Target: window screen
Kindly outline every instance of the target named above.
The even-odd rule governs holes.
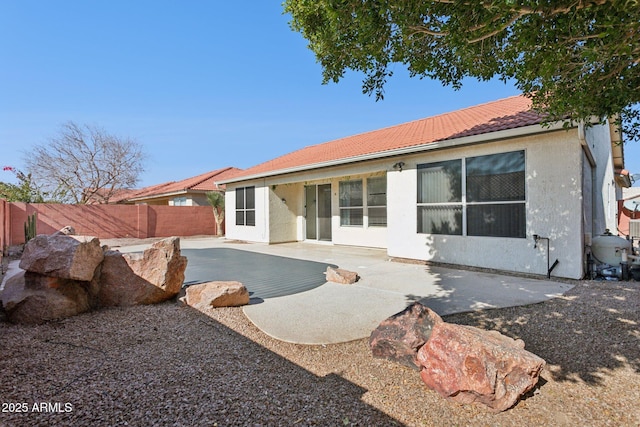
[[[417,223],[418,233],[458,235],[506,237],[524,238],[526,234],[526,210],[525,151],[511,152],[466,158],[418,165]]]
[[[367,179],[367,206],[368,226],[383,227],[387,225],[387,183],[386,176],[379,177],[372,177]]]
[[[362,180],[353,180],[351,181],[343,181],[339,183],[339,197],[340,219],[340,226],[363,226],[363,195]]]
[[[458,160],[447,161],[418,165],[418,192],[417,196],[418,206],[417,233],[462,235],[462,161]]]

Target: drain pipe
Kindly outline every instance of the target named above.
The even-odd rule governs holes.
[[[542,237],[537,234],[533,234],[534,244],[534,249],[536,249],[539,241],[542,240],[546,240],[547,256],[546,255],[547,265],[547,278],[550,279],[551,275],[551,273],[559,263],[559,259],[556,259],[551,267],[549,266],[550,258],[549,250],[550,244],[550,238],[548,237]]]

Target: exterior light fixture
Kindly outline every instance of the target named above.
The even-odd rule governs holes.
[[[401,172],[405,164],[405,163],[401,161],[399,162],[398,162],[393,165],[393,169],[397,170]]]

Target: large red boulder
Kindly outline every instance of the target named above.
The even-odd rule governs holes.
[[[420,365],[417,359],[418,350],[425,344],[431,335],[432,328],[437,323],[443,322],[439,315],[420,303],[416,302],[400,312],[382,321],[370,336],[369,343],[373,356],[377,358],[384,358],[404,365],[417,370]]]
[[[537,384],[540,373],[545,364],[544,360],[536,355],[525,350],[523,341],[510,338],[495,331],[485,331],[474,327],[440,322],[434,324],[431,335],[424,346],[418,352],[418,360],[421,366],[421,377],[427,386],[446,398],[461,403],[482,403],[497,412],[506,410],[513,406],[523,395]]]
[[[153,304],[173,298],[179,293],[184,281],[187,262],[187,258],[180,255],[179,238],[175,237],[158,241],[142,253],[122,253],[112,250],[105,251],[104,257],[98,281],[100,287],[98,295],[99,304],[103,306],[124,306],[142,304]]]

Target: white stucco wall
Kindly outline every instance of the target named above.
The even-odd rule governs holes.
[[[583,150],[582,171],[583,193],[583,229],[585,242],[590,242],[595,233],[597,233],[594,222],[594,212],[596,211],[596,207],[593,202],[594,198],[594,189],[595,167],[591,162],[587,154]]]
[[[339,183],[345,178],[335,178],[331,180],[332,188],[332,219],[333,241],[336,244],[354,246],[360,246],[382,248],[386,248],[388,244],[387,239],[387,227],[377,226],[369,226],[366,208],[364,211],[363,226],[340,226],[340,219],[339,192]],[[364,183],[369,177],[376,176],[380,176],[380,173],[366,173],[364,174],[353,174],[348,176],[348,180],[356,180],[361,179]],[[366,189],[362,198],[366,199]],[[386,174],[386,169],[381,173]],[[382,167],[387,165],[385,164],[379,166]]]
[[[340,225],[339,192],[339,182],[344,180],[359,179],[385,174],[388,169],[392,169],[395,160],[385,159],[358,164],[280,176],[246,182],[241,184],[228,184],[226,194],[227,238],[261,242],[276,243],[305,240],[306,233],[304,185],[331,184],[332,196],[332,244],[387,248],[387,227],[367,227],[367,217],[363,227],[348,227]],[[256,185],[256,227],[235,226],[235,188]],[[263,227],[260,221],[266,219],[262,212],[270,218],[267,225]]]
[[[612,233],[616,234],[617,224],[617,208],[616,185],[614,179],[614,170],[612,158],[610,133],[608,126],[593,126],[585,128],[585,139],[592,153],[596,163],[594,189],[593,187],[594,207],[593,225],[595,236],[604,233],[606,229],[610,229]]]
[[[549,266],[557,259],[559,263],[551,275],[576,279],[583,277],[584,233],[615,221],[615,194],[607,129],[595,127],[587,131],[587,139],[598,165],[593,181],[584,175],[590,172],[576,129],[561,130],[494,142],[463,146],[296,173],[227,185],[226,213],[228,238],[271,243],[305,240],[305,185],[332,184],[332,244],[387,248],[389,256],[545,275],[547,271],[547,240],[541,240],[534,249],[533,234],[549,238]],[[417,233],[417,164],[506,152],[524,149],[526,161],[526,238],[432,235]],[[365,178],[387,173],[387,227],[365,227],[347,227],[340,226],[339,181]],[[256,222],[254,226],[235,226],[235,187],[251,185],[256,187]],[[402,171],[393,170],[393,164],[399,161],[406,163]],[[591,210],[590,199],[599,207]],[[584,199],[583,188],[590,192]],[[588,224],[593,216],[593,225]]]
[[[269,224],[269,243],[275,243],[289,242],[300,240],[299,235],[298,218],[304,203],[304,186],[300,184],[292,183],[286,184],[274,184],[269,187],[269,211],[270,215]]]
[[[225,198],[226,238],[233,239],[267,243],[269,238],[269,227],[268,223],[269,207],[269,188],[265,185],[264,180],[256,180],[240,183],[242,184],[228,184]],[[239,187],[247,187],[250,186],[255,186],[255,226],[242,226],[236,225],[236,194],[235,189]]]
[[[578,278],[582,276],[582,257],[581,228],[582,205],[581,182],[582,156],[576,131],[563,131],[520,138],[506,142],[491,143],[413,156],[405,158],[405,171],[388,173],[389,213],[389,255],[396,257],[413,258],[432,261],[538,274],[547,274],[546,241],[540,241],[538,247],[534,249],[533,233],[550,239],[550,264],[557,258],[560,262],[552,274],[557,276]],[[507,238],[418,234],[416,201],[417,193],[417,164],[511,151],[525,149],[526,163],[526,238]]]

